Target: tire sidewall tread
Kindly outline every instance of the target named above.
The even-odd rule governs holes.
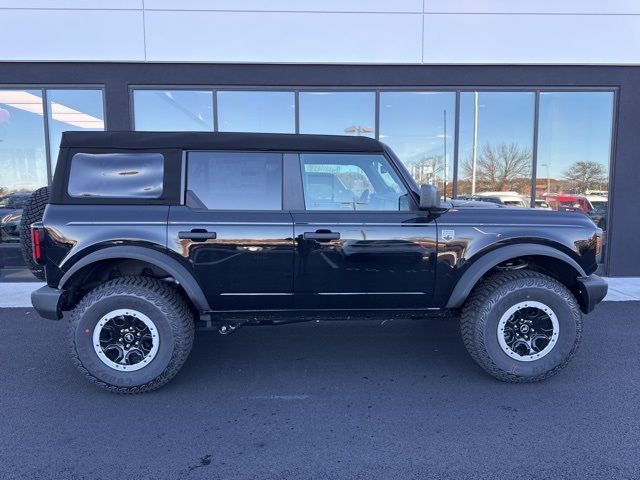
[[[44,211],[49,200],[49,187],[41,187],[33,192],[25,204],[22,212],[19,230],[20,236],[20,246],[24,262],[35,277],[41,280],[45,280],[44,267],[36,263],[33,257],[32,249],[31,226],[33,223],[41,221],[43,217]]]
[[[185,362],[190,352],[194,337],[194,325],[192,313],[182,295],[173,287],[151,278],[143,277],[124,277],[104,283],[92,290],[83,298],[72,312],[69,324],[69,338],[73,362],[85,376],[99,386],[115,393],[140,393],[155,390],[172,379]],[[138,370],[129,372],[114,370],[103,363],[98,357],[93,347],[93,335],[94,327],[102,316],[110,311],[122,308],[129,308],[138,310],[151,318],[157,327],[160,341],[158,352],[152,361],[146,366]]]
[[[465,346],[476,362],[487,372],[498,379],[509,382],[534,382],[548,378],[562,369],[574,355],[580,340],[582,328],[582,318],[580,309],[574,296],[567,288],[556,280],[540,273],[524,269],[494,274],[475,287],[463,308],[461,319],[461,331]],[[549,353],[540,359],[528,362],[515,360],[506,355],[498,345],[497,328],[501,316],[511,306],[525,300],[539,301],[549,306],[557,316],[559,324],[559,334],[557,343]]]

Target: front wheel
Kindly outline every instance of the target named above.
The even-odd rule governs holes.
[[[492,376],[506,382],[533,382],[545,379],[555,374],[567,364],[576,351],[581,336],[582,322],[580,309],[575,298],[565,286],[548,276],[529,270],[519,270],[498,273],[484,280],[476,287],[463,307],[461,322],[462,337],[466,348],[477,363]]]
[[[83,374],[99,386],[116,393],[141,393],[156,389],[168,382],[180,369],[190,353],[194,336],[194,324],[192,314],[185,300],[174,287],[150,278],[142,277],[123,277],[102,284],[87,294],[74,309],[70,322],[69,337],[73,361]]]

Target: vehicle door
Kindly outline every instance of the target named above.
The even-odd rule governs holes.
[[[170,207],[168,230],[168,243],[170,248],[183,257],[191,266],[213,310],[279,309],[291,307],[292,301],[294,248],[292,218],[283,208],[283,154],[271,152],[199,152],[186,153],[185,166],[186,179],[184,205]]]
[[[437,234],[435,223],[428,213],[417,208],[417,200],[400,173],[384,154],[334,153],[300,153],[300,171],[304,208],[293,213],[296,247],[294,287],[294,306],[303,309],[355,309],[422,308],[428,307],[433,289]]]

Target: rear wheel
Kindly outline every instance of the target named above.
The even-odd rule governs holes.
[[[41,280],[45,280],[44,268],[36,263],[33,257],[32,249],[31,224],[42,220],[45,208],[49,200],[49,187],[43,187],[35,190],[25,204],[22,213],[20,225],[20,244],[23,258],[25,263],[35,277]]]
[[[69,336],[73,360],[82,373],[99,386],[116,393],[140,393],[157,389],[174,377],[186,360],[190,352],[194,336],[194,324],[192,314],[186,302],[179,292],[171,286],[153,279],[144,277],[124,277],[104,283],[88,293],[73,311],[70,323]]]
[[[555,374],[567,364],[576,351],[580,338],[582,326],[581,312],[575,298],[565,286],[552,278],[530,270],[519,270],[499,273],[484,280],[476,287],[463,307],[461,322],[462,337],[467,350],[480,366],[494,377],[507,382],[532,382],[545,379]]]

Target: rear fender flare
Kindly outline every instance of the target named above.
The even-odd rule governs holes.
[[[545,256],[558,259],[566,263],[576,271],[576,277],[585,277],[586,273],[582,267],[572,258],[564,252],[549,246],[534,244],[518,244],[501,247],[474,260],[472,264],[462,275],[459,279],[449,298],[446,307],[448,309],[461,307],[464,302],[472,290],[485,273],[501,263],[513,258],[525,256]]]
[[[148,248],[137,246],[116,246],[114,247],[107,247],[89,254],[73,264],[60,280],[58,288],[63,289],[70,279],[83,268],[96,262],[111,259],[131,259],[144,261],[163,269],[176,280],[186,293],[196,308],[201,312],[210,311],[209,305],[204,294],[197,281],[188,269],[175,259],[162,252]]]

